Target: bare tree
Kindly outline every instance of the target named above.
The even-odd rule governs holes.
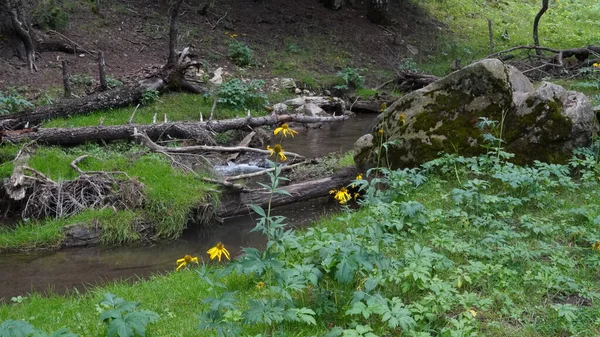
[[[391,21],[389,15],[389,0],[369,0],[368,3],[367,14],[367,18],[372,22],[376,24],[385,25],[389,24]]]
[[[538,30],[539,22],[544,13],[548,10],[549,0],[542,0],[542,7],[535,17],[533,27],[533,35],[534,45],[539,48],[539,39]],[[542,51],[540,49],[536,49],[536,54],[541,55]]]

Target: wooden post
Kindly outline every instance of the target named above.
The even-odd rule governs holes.
[[[106,66],[103,52],[101,50],[98,54],[99,71],[100,81],[100,87],[101,91],[104,91],[108,89],[108,84],[107,86],[105,71],[106,73]]]
[[[62,60],[63,83],[64,87],[64,97],[69,99],[72,95],[70,85],[68,69],[66,60]]]
[[[489,42],[489,47],[490,47],[489,51],[489,55],[493,54],[494,52],[494,44],[493,25],[493,21],[490,19],[488,19],[488,24]]]

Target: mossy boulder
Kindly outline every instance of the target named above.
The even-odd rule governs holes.
[[[464,156],[473,156],[487,151],[482,145],[484,131],[476,126],[481,117],[497,121],[503,121],[502,137],[508,150],[515,153],[515,162],[529,163],[535,160],[551,162],[564,162],[574,148],[589,144],[594,127],[592,107],[583,94],[565,91],[562,87],[546,83],[535,90],[527,78],[517,70],[496,59],[486,59],[468,66],[426,87],[406,95],[387,108],[377,119],[369,135],[361,137],[355,144],[355,161],[361,171],[378,165],[396,168],[415,166],[435,158],[439,152],[457,153]]]
[[[516,154],[515,161],[519,163],[529,163],[534,160],[555,163],[565,163],[572,157],[572,151],[577,148],[590,145],[592,136],[597,132],[597,126],[595,122],[593,107],[584,94],[573,91],[568,91],[558,85],[546,82],[542,82],[538,88],[526,95],[517,107],[512,123],[505,126],[506,137],[511,141],[506,144],[506,150]]]

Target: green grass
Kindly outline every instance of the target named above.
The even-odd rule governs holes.
[[[65,225],[81,222],[93,225],[97,222],[103,227],[102,242],[106,244],[119,244],[139,240],[139,235],[132,226],[135,222],[149,222],[155,225],[158,237],[163,238],[173,238],[179,236],[186,226],[190,217],[195,216],[196,221],[204,222],[210,218],[210,210],[205,210],[204,206],[219,199],[213,187],[190,174],[185,174],[172,168],[170,162],[160,154],[148,153],[141,147],[124,142],[101,147],[90,144],[65,149],[58,147],[39,147],[29,160],[28,164],[55,181],[72,180],[79,176],[69,165],[75,158],[84,154],[90,155],[78,165],[83,171],[122,171],[143,185],[144,201],[141,208],[115,212],[110,208],[102,210],[89,210],[70,218],[31,222],[22,222],[13,228],[0,231],[0,248],[6,250],[57,246],[62,238],[59,228]],[[1,165],[0,169],[10,175],[10,162]],[[3,152],[11,155],[17,148],[3,147]]]
[[[212,98],[199,95],[180,93],[175,94],[168,94],[160,96],[157,101],[146,106],[140,106],[137,110],[133,120],[136,124],[151,124],[156,113],[157,115],[157,123],[164,121],[164,116],[166,113],[168,121],[199,121],[201,112],[205,121],[209,117],[213,102]],[[105,111],[103,110],[84,115],[80,115],[63,118],[53,119],[44,123],[42,127],[72,127],[93,126],[98,125],[101,118],[104,118],[103,125],[120,125],[127,124],[135,108],[136,107],[128,107]],[[220,119],[239,117],[243,117],[248,114],[244,111],[238,111],[218,106],[215,112],[215,118]],[[254,116],[264,115],[266,111],[253,111]]]
[[[493,24],[495,51],[500,51],[518,45],[533,45],[532,30],[534,18],[541,6],[541,1],[536,0],[476,1],[454,0],[425,0],[418,4],[427,9],[431,15],[448,26],[454,37],[439,42],[438,53],[429,56],[420,66],[425,72],[441,75],[447,73],[450,62],[460,57],[464,64],[485,57],[489,51],[488,19],[493,20]],[[539,30],[540,44],[547,47],[563,49],[581,47],[600,42],[597,32],[597,18],[600,14],[600,3],[594,1],[580,0],[555,1],[551,0],[549,9],[540,21]]]
[[[600,165],[592,164],[574,172],[578,186],[556,166],[539,166],[526,169],[500,163],[496,167],[487,164],[492,157],[481,156],[476,166],[471,159],[449,156],[438,159],[427,171],[395,171],[377,175],[389,187],[383,190],[380,182],[363,196],[364,208],[326,217],[310,228],[273,241],[271,260],[242,259],[227,263],[231,273],[222,273],[222,267],[212,264],[204,275],[224,284],[216,292],[235,291],[233,304],[238,310],[224,310],[252,316],[247,310],[255,299],[280,298],[284,283],[296,307],[315,310],[316,326],[294,321],[277,323],[271,327],[263,322],[243,325],[243,335],[253,336],[271,330],[278,336],[324,336],[334,325],[351,332],[357,324],[370,326],[377,336],[399,335],[432,336],[488,336],[492,337],[593,336],[600,330],[600,277],[597,272],[600,262],[600,252],[592,249],[592,244],[600,241],[600,206],[598,174]],[[0,305],[0,320],[23,319],[48,332],[65,326],[81,336],[101,336],[106,329],[98,320],[97,303],[107,291],[141,304],[141,308],[160,314],[160,320],[148,326],[148,336],[212,336],[213,332],[196,330],[198,316],[211,309],[201,302],[214,296],[212,288],[193,271],[186,270],[154,277],[147,281],[111,283],[83,294],[43,297],[35,293],[19,303]],[[301,264],[322,270],[317,284],[302,285],[292,271]],[[397,303],[391,317],[403,317],[407,326],[391,329],[383,313],[377,296]],[[254,267],[269,261],[280,261],[268,272],[260,272]],[[350,271],[348,282],[340,280],[343,262]],[[256,283],[266,282],[265,289],[256,289]]]

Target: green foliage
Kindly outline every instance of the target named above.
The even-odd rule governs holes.
[[[114,88],[119,87],[123,85],[123,84],[124,83],[119,80],[111,77],[107,77],[106,80],[107,84],[109,88]]]
[[[217,93],[219,103],[237,110],[242,110],[254,108],[262,108],[267,102],[267,96],[259,90],[265,85],[265,82],[261,80],[252,80],[248,82],[238,79],[231,79],[220,86]]]
[[[32,18],[33,24],[45,30],[49,29],[60,30],[67,27],[69,21],[68,14],[57,4],[55,0],[42,0],[39,4],[32,12]]]
[[[141,105],[148,105],[158,100],[159,94],[160,93],[156,90],[152,89],[146,89],[142,94],[141,102],[140,100]]]
[[[69,81],[71,84],[78,85],[89,86],[93,85],[95,81],[93,77],[89,75],[85,74],[75,74],[69,76]]]
[[[0,337],[76,337],[78,336],[68,331],[68,329],[64,328],[59,329],[49,334],[39,330],[37,330],[29,323],[25,321],[21,320],[8,320],[0,324]]]
[[[0,91],[0,115],[19,112],[27,108],[35,106],[17,93],[13,94],[6,94]]]
[[[228,55],[231,60],[238,66],[243,67],[250,66],[254,62],[253,55],[252,51],[248,45],[240,41],[233,40],[229,44]]]
[[[414,59],[410,58],[404,58],[398,65],[398,70],[401,72],[408,71],[417,73],[421,72],[417,63]]]
[[[117,297],[110,293],[106,293],[103,300],[99,303],[104,310],[100,315],[100,319],[107,327],[107,337],[129,337],[140,336],[144,337],[146,334],[146,326],[150,323],[157,321],[160,316],[154,312],[145,310],[137,310],[141,303],[126,301],[122,298]]]
[[[338,77],[346,84],[342,85],[336,86],[336,88],[341,89],[349,89],[347,88],[359,89],[363,87],[365,81],[364,77],[360,74],[361,70],[354,68],[346,67],[341,71],[337,73]]]

